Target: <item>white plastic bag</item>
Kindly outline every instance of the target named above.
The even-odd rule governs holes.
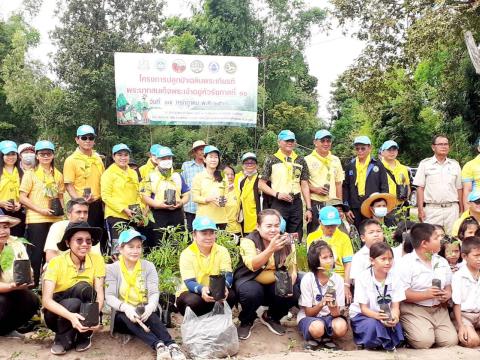
[[[199,317],[187,306],[181,327],[182,341],[184,346],[191,355],[196,358],[221,358],[237,354],[239,350],[239,343],[237,331],[232,319],[232,313],[228,304],[224,301],[223,303],[216,302],[212,311]]]

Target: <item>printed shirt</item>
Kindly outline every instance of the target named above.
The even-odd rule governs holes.
[[[31,201],[38,206],[46,209],[50,207],[50,198],[45,195],[45,183],[35,175],[35,170],[33,169],[24,173],[20,187],[20,191],[26,194],[30,201]],[[38,223],[52,223],[61,220],[63,216],[46,216],[27,208],[26,222],[27,224]],[[57,170],[55,168],[55,182],[59,194],[64,194],[64,182],[62,174]]]
[[[337,228],[330,239],[323,237],[323,232],[320,225],[319,229],[309,234],[307,238],[307,247],[309,247],[312,242],[319,240],[324,240],[331,247],[334,254],[335,262],[335,267],[334,271],[341,276],[344,277],[344,264],[352,262],[353,250],[352,245],[349,237],[343,232]],[[350,270],[350,276],[352,273]]]
[[[318,295],[324,296],[329,286],[329,282],[331,282],[331,286],[334,286],[336,291],[336,302],[338,307],[344,307],[345,305],[344,283],[343,279],[340,275],[333,273],[330,279],[323,286],[318,279],[321,290],[321,294],[317,285],[316,276],[311,272],[309,272],[303,276],[300,284],[301,294],[298,303],[300,307],[300,311],[297,315],[297,324],[306,316],[304,307],[313,307],[322,301],[317,300]],[[315,317],[321,317],[329,315],[330,311],[326,304]]]
[[[215,243],[209,256],[206,256],[198,250],[197,254],[190,246],[183,250],[180,256],[179,264],[182,282],[181,285],[181,289],[177,292],[177,296],[183,292],[189,291],[185,284],[185,280],[195,279],[200,284],[204,286],[209,286],[209,275],[218,275],[222,272],[232,272],[231,259],[227,249]]]
[[[55,285],[54,293],[55,293],[67,290],[78,283],[83,281],[93,285],[95,278],[100,278],[105,277],[105,265],[103,257],[101,255],[92,253],[87,254],[85,260],[85,268],[83,272],[78,271],[70,256],[70,250],[68,250],[63,253],[55,257],[49,262],[44,276],[44,280],[52,281]]]
[[[199,164],[194,161],[196,160],[193,160],[182,163],[182,176],[189,188],[192,188],[193,180],[195,176],[199,173],[203,172],[205,168],[203,164]],[[197,210],[197,204],[193,200],[191,196],[189,200],[185,205],[183,210],[186,212],[195,214]]]
[[[480,184],[480,155],[479,155],[472,160],[466,163],[463,168],[461,174],[463,183],[472,183],[472,191],[479,188]]]
[[[461,308],[461,311],[470,312],[480,312],[480,279],[475,281],[467,265],[463,266],[460,266],[459,270],[454,273],[452,277],[452,300],[454,304],[459,304]]]
[[[226,196],[225,184],[227,183],[226,178],[221,182],[215,181],[214,177],[208,174],[206,170],[196,175],[193,180],[191,192],[193,201],[197,203],[198,207],[196,213],[199,216],[207,216],[217,224],[228,224],[226,207],[220,207],[213,203],[206,203],[206,198],[212,196]]]
[[[139,183],[137,173],[128,166],[126,170],[122,170],[119,166],[114,163],[104,172],[101,178],[101,195],[102,199],[105,204],[105,218],[110,216],[125,219],[129,219],[123,211],[125,209],[130,205],[141,204],[139,196]]]
[[[16,167],[13,168],[13,172],[10,174],[4,166],[3,172],[0,178],[0,200],[5,201],[12,199],[18,202],[19,200],[20,176]]]
[[[12,247],[14,254],[14,259],[23,260],[28,260],[29,258],[24,244],[17,240],[18,237],[10,236],[6,244],[3,249],[4,251],[7,246]],[[7,269],[3,269],[0,273],[0,282],[10,283],[14,281],[13,272],[13,261],[11,267]]]
[[[309,172],[309,184],[314,187],[322,187],[326,184],[329,184],[330,188],[328,196],[311,193],[311,199],[322,202],[329,200],[329,199],[337,197],[336,190],[336,183],[342,183],[345,178],[344,172],[339,158],[329,153],[328,157],[321,157],[314,149],[313,152],[305,157],[305,160],[308,166]]]
[[[92,156],[85,155],[77,148],[74,153],[69,156],[65,161],[63,170],[64,182],[67,184],[72,183],[78,196],[83,196],[83,192],[85,188],[89,187],[94,198],[97,199],[100,197],[100,182],[101,176],[105,170],[104,165],[99,155],[94,150]]]
[[[450,267],[447,260],[436,254],[433,254],[431,261],[432,267],[429,267],[422,262],[415,250],[413,252],[403,256],[399,262],[396,273],[399,277],[404,290],[410,289],[414,291],[425,291],[432,287],[432,279],[440,279],[442,289],[451,284],[452,274]],[[430,299],[417,302],[418,305],[427,306],[439,305],[439,301],[435,299]]]
[[[424,187],[424,199],[426,204],[430,203],[437,204],[458,202],[459,201],[457,189],[458,190],[462,189],[461,174],[461,170],[457,161],[447,158],[441,165],[437,160],[435,156],[430,158],[425,159],[420,162],[413,184],[417,186]]]
[[[303,180],[308,181],[309,177],[308,167],[304,158],[297,156],[293,151],[290,157],[287,157],[279,151],[274,156],[270,156],[265,162],[263,172],[261,178],[266,181],[271,181],[271,188],[276,192],[298,195],[301,191],[300,182]],[[282,159],[278,158],[276,155],[280,156]]]
[[[349,316],[352,318],[361,313],[360,304],[366,304],[370,310],[379,312],[380,308],[377,301],[380,295],[383,297],[385,289],[384,286],[387,287],[385,295],[390,295],[392,303],[397,303],[405,300],[405,292],[399,280],[393,275],[391,271],[388,274],[383,284],[376,279],[371,269],[367,269],[360,273],[357,277],[355,284],[354,302],[349,306]]]
[[[387,171],[387,176],[389,189],[389,193],[397,197],[397,184],[402,185],[410,185],[410,177],[409,172],[407,167],[403,165],[397,160],[395,160],[395,167],[391,168],[389,164],[385,161],[381,161]],[[389,170],[392,173],[395,179],[395,182],[388,173]],[[403,200],[397,200],[397,205],[403,204]]]
[[[362,248],[353,255],[351,268],[350,273],[350,279],[355,280],[357,276],[363,272],[365,270],[370,267],[371,264],[370,259],[370,250],[364,245]]]

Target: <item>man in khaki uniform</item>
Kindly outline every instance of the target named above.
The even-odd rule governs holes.
[[[309,170],[309,185],[311,197],[312,213],[312,220],[307,226],[307,232],[310,233],[316,230],[319,225],[318,215],[319,211],[322,207],[326,206],[326,202],[334,198],[342,200],[342,183],[344,179],[344,173],[339,158],[331,154],[332,141],[333,135],[327,130],[320,130],[316,132],[313,143],[315,147],[311,154],[305,157]]]
[[[419,220],[426,223],[442,225],[447,233],[449,234],[455,221],[463,211],[462,192],[461,169],[459,163],[455,160],[447,158],[449,151],[449,142],[447,137],[443,135],[438,135],[433,138],[432,143],[433,157],[422,160],[420,163],[413,183],[417,186],[418,212]]]

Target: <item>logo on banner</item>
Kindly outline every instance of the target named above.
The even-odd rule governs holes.
[[[210,72],[215,73],[217,73],[219,71],[220,67],[218,63],[216,62],[211,62],[208,67]]]
[[[225,62],[224,68],[225,70],[228,74],[232,74],[236,72],[237,70],[237,66],[234,62],[230,61],[226,63]]]
[[[184,61],[181,59],[176,59],[172,64],[172,68],[175,72],[179,73],[183,73],[186,69],[186,65]]]
[[[191,62],[190,67],[191,71],[195,73],[200,73],[203,71],[204,67],[204,63],[198,60],[195,60]]]
[[[164,59],[160,59],[156,61],[155,68],[160,71],[164,71],[166,69],[167,65],[166,61],[162,60]]]

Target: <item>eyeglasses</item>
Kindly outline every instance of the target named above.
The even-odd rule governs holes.
[[[49,157],[53,156],[53,152],[39,152],[36,154],[40,157],[48,158]]]
[[[449,143],[437,143],[432,145],[445,147],[449,146]]]
[[[87,245],[92,245],[92,239],[74,239],[77,245],[81,245],[85,243]]]
[[[95,140],[95,136],[91,135],[82,135],[84,136],[80,136],[80,139],[83,141],[93,141]]]
[[[367,146],[355,146],[355,151],[365,151],[369,148]]]
[[[477,205],[480,205],[480,199],[476,199],[478,200],[472,201],[472,202]]]
[[[324,138],[317,140],[320,141],[322,143],[331,143],[332,141],[332,139],[327,137],[328,138]]]

